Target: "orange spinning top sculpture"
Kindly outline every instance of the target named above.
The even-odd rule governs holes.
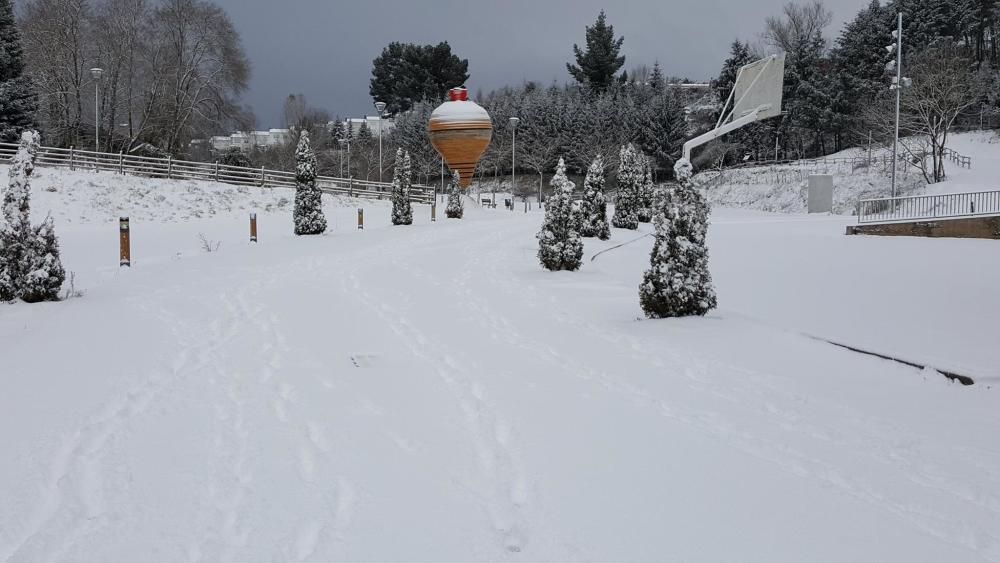
[[[443,103],[433,111],[428,124],[428,131],[432,144],[442,157],[449,168],[459,173],[459,184],[464,189],[470,184],[477,163],[489,144],[492,136],[492,125],[490,117],[486,110],[474,102],[468,100],[467,88],[460,87],[449,90],[449,100]]]

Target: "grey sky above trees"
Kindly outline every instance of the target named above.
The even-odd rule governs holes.
[[[458,56],[469,59],[469,89],[474,93],[528,80],[544,83],[571,81],[564,64],[572,60],[572,44],[584,44],[584,27],[592,24],[602,8],[618,35],[624,35],[625,70],[659,60],[665,74],[700,80],[716,76],[734,38],[756,41],[768,16],[778,14],[786,0],[624,0],[612,3],[605,0],[474,0],[463,4],[452,0],[336,2],[329,0],[214,0],[226,10],[240,33],[253,68],[250,87],[243,100],[255,109],[259,128],[283,126],[283,103],[289,93],[304,93],[309,103],[345,117],[374,113],[368,91],[372,61],[390,41],[433,43],[448,41]],[[834,17],[828,32],[831,40],[868,0],[825,0]]]

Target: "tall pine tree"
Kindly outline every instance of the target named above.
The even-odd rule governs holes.
[[[565,163],[561,157],[550,183],[553,193],[548,199],[545,209],[545,218],[541,229],[537,236],[539,243],[538,257],[543,267],[552,271],[565,270],[573,271],[580,268],[583,254],[583,244],[580,238],[579,228],[583,221],[579,215],[580,208],[574,205],[573,197],[574,183],[567,178]]]
[[[643,166],[643,178],[639,190],[639,205],[637,211],[637,217],[639,222],[644,223],[648,223],[652,220],[654,212],[654,201],[655,197],[652,176],[652,167],[649,156],[641,155]]]
[[[618,189],[615,204],[615,209],[612,221],[613,227],[634,230],[638,229],[638,210],[640,203],[640,190],[644,180],[642,157],[632,144],[621,147],[619,159],[619,170],[617,178],[617,185]]]
[[[14,14],[11,0],[0,0],[0,140],[8,142],[16,141],[22,132],[31,128],[34,124],[38,103],[34,86],[29,77],[24,74],[25,65],[22,45]]]
[[[409,153],[404,153],[403,148],[398,148],[396,154],[392,193],[392,225],[410,225],[413,221],[412,207],[410,200],[411,172],[411,165]]]
[[[607,24],[606,15],[602,10],[593,26],[586,26],[586,47],[583,51],[578,45],[574,44],[573,48],[576,65],[567,64],[567,71],[580,83],[588,86],[595,91],[601,92],[609,88],[615,82],[615,73],[625,64],[625,57],[620,52],[624,39],[623,37],[615,38],[613,26]]]
[[[607,208],[605,192],[605,174],[603,158],[598,154],[589,167],[584,182],[584,193],[581,208],[583,219],[581,230],[581,235],[585,237],[595,237],[601,240],[608,240],[610,236],[610,229],[607,216]]]
[[[322,234],[327,229],[327,224],[322,207],[322,193],[316,184],[316,169],[317,161],[315,153],[311,148],[308,131],[302,130],[295,154],[296,162],[296,190],[294,206],[294,231],[296,235],[307,235]]]

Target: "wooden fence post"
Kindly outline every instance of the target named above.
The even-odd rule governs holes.
[[[431,221],[434,222],[436,221],[436,202],[431,204]]]
[[[75,171],[75,150],[73,146],[71,146],[70,149],[70,169],[71,171]]]
[[[261,166],[260,185],[262,188],[265,184],[265,170],[264,166]]]
[[[119,173],[124,176],[124,162],[123,151],[119,151]]]
[[[219,162],[217,159],[215,162],[215,169],[214,173],[215,177],[215,181],[218,182],[219,180]]]
[[[257,218],[256,213],[250,213],[250,241],[255,243],[258,242],[257,231]]]
[[[120,267],[130,267],[130,234],[129,217],[120,217]]]
[[[167,178],[171,180],[172,174],[172,155],[168,155],[167,172]]]
[[[349,197],[353,197],[353,176],[349,176],[348,180],[349,186],[348,184],[349,192]]]
[[[358,228],[359,230],[363,230],[364,226],[364,212],[363,208],[358,208]]]

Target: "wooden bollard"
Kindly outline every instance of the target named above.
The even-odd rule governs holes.
[[[432,203],[431,208],[431,221],[434,222],[436,221],[436,203]]]
[[[250,213],[250,241],[255,243],[258,242],[257,229],[257,218],[256,213]]]
[[[358,214],[358,219],[357,221],[359,230],[363,230],[364,226],[364,212],[363,208],[358,208],[357,212]]]
[[[120,267],[130,267],[130,236],[129,217],[120,217]]]

